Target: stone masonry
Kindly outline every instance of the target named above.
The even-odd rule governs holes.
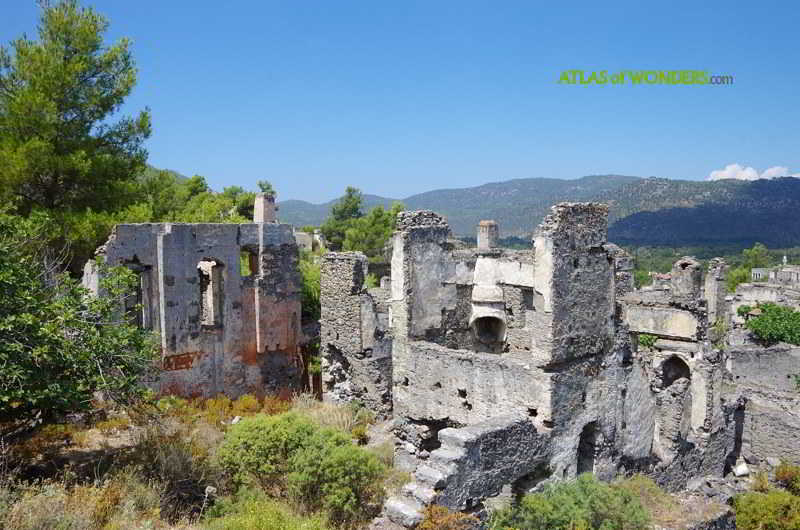
[[[138,288],[127,308],[136,323],[155,332],[160,337],[162,371],[154,386],[157,391],[188,396],[212,396],[222,393],[234,398],[242,394],[288,393],[301,387],[302,362],[298,350],[301,334],[300,278],[297,269],[298,252],[291,226],[272,222],[246,224],[198,224],[158,223],[117,225],[106,243],[97,252],[97,258],[112,266],[124,265],[139,276]],[[84,284],[98,294],[99,269],[95,261],[89,261],[84,274]],[[267,219],[271,210],[262,204],[261,218]]]
[[[800,354],[799,348],[780,347],[769,349],[736,338],[735,299],[725,293],[726,264],[713,259],[705,273],[699,262],[688,256],[677,261],[663,290],[636,291],[633,286],[633,260],[621,248],[607,241],[607,206],[591,203],[556,205],[535,232],[531,250],[508,250],[484,244],[469,250],[451,239],[446,219],[430,211],[400,213],[392,243],[390,296],[372,294],[361,287],[365,258],[352,254],[328,254],[323,270],[323,344],[327,343],[326,390],[330,399],[370,402],[385,416],[387,398],[391,398],[396,450],[395,465],[412,472],[413,481],[385,504],[386,517],[408,528],[418,524],[424,506],[433,503],[482,515],[490,497],[510,488],[517,494],[588,471],[603,479],[636,472],[647,473],[672,491],[691,487],[701,477],[717,480],[733,472],[785,458],[796,460],[796,393],[784,379]],[[389,371],[364,370],[369,349],[362,337],[380,336]],[[384,381],[390,373],[391,388],[366,384],[371,379]],[[769,366],[778,367],[779,375],[770,374]],[[376,325],[386,315],[388,326]]]
[[[326,253],[322,264],[321,305],[325,309],[321,319],[320,346],[322,361],[324,398],[334,402],[346,402],[359,400],[382,416],[388,416],[391,412],[392,341],[388,331],[388,290],[380,288],[365,289],[364,285],[367,267],[367,259],[363,254],[354,252]]]

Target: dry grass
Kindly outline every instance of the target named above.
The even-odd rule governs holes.
[[[376,455],[381,462],[388,468],[392,468],[394,463],[394,445],[392,441],[387,441],[381,444],[369,447],[366,449]]]
[[[169,528],[160,518],[161,489],[159,485],[144,481],[134,472],[126,470],[98,484],[87,484],[70,487],[66,482],[49,481],[20,487],[14,502],[0,516],[2,527],[9,530],[101,530],[140,528]]]
[[[115,432],[129,429],[131,426],[131,419],[126,415],[117,415],[117,416],[98,422],[95,426],[102,434],[110,434]]]
[[[770,488],[769,478],[767,473],[763,471],[758,471],[753,477],[751,485],[751,490],[761,493],[767,493]]]
[[[290,410],[292,406],[292,402],[279,396],[265,396],[263,405],[262,412],[268,415],[276,415],[281,414]]]
[[[293,399],[292,409],[308,417],[319,426],[333,428],[346,433],[352,433],[355,427],[361,425],[365,426],[375,419],[373,415],[360,412],[363,410],[352,406],[340,405],[318,401],[312,394],[299,394]]]
[[[453,512],[444,507],[436,505],[431,505],[426,508],[424,512],[424,518],[417,530],[470,530],[478,526],[479,520],[474,516],[458,512]]]
[[[204,529],[215,520],[200,518],[217,500],[234,494],[233,485],[216,463],[216,453],[234,417],[261,414],[275,415],[294,409],[318,425],[346,432],[361,444],[368,442],[367,428],[374,420],[374,415],[362,407],[321,403],[310,395],[296,396],[292,401],[276,396],[258,397],[246,395],[234,400],[222,396],[210,399],[189,400],[170,396],[142,403],[124,411],[109,409],[101,422],[83,426],[66,424],[44,426],[14,449],[13,460],[29,464],[59,458],[61,462],[79,461],[83,467],[73,472],[70,467],[48,471],[49,478],[33,484],[18,483],[4,475],[0,457],[0,527],[12,530],[133,529]],[[389,470],[384,481],[386,491],[398,491],[411,479],[410,474]],[[373,448],[367,447],[389,468],[393,462],[393,445],[387,443]],[[225,524],[238,524],[240,514]],[[288,513],[297,508],[287,504]]]
[[[674,527],[676,523],[681,522],[682,511],[678,503],[672,496],[665,492],[651,479],[640,474],[637,474],[633,476],[616,482],[616,486],[629,492],[640,501],[642,505],[652,517],[654,521],[663,526],[670,528]]]

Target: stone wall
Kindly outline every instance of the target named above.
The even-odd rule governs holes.
[[[320,349],[323,373],[323,398],[335,402],[349,402],[357,400],[384,417],[391,413],[392,340],[388,330],[388,290],[379,288],[365,289],[364,284],[367,267],[367,259],[363,254],[354,252],[332,252],[324,255],[322,264],[320,302],[322,307],[320,322],[321,328]]]
[[[133,303],[128,308],[134,321],[156,333],[161,340],[162,371],[156,386],[158,391],[188,396],[211,396],[221,393],[234,397],[246,393],[283,393],[301,386],[300,375],[302,364],[297,354],[300,337],[300,303],[297,247],[290,226],[277,224],[161,224],[118,224],[106,244],[96,252],[107,264],[127,266],[139,276],[139,286],[134,297],[142,306],[137,312]],[[92,260],[86,267],[83,283],[98,293],[98,268]],[[249,271],[239,265],[243,258]]]
[[[743,346],[733,348],[729,351],[728,362],[731,378],[730,401],[740,400],[742,405],[738,419],[736,457],[740,457],[752,466],[765,466],[783,459],[800,464],[797,435],[800,430],[800,396],[794,378],[800,366],[800,348],[786,345],[778,345],[773,347]]]
[[[559,204],[535,231],[532,249],[519,251],[497,248],[466,249],[451,239],[446,219],[430,211],[401,212],[392,242],[391,279],[383,289],[363,290],[366,258],[353,253],[328,254],[323,265],[323,352],[329,398],[344,401],[359,399],[386,415],[385,397],[391,395],[396,466],[413,473],[414,481],[386,503],[386,516],[407,527],[418,523],[423,506],[435,502],[461,511],[481,512],[488,497],[510,484],[518,494],[547,481],[570,479],[589,471],[605,481],[629,473],[643,472],[674,492],[703,477],[717,477],[790,456],[798,423],[793,379],[783,378],[796,364],[800,350],[779,346],[768,350],[750,340],[739,340],[746,332],[733,316],[737,304],[767,295],[775,302],[796,300],[791,290],[746,286],[733,298],[725,292],[726,265],[721,259],[712,259],[705,277],[698,261],[686,256],[675,263],[665,290],[634,290],[632,259],[622,248],[607,242],[607,208],[603,204]],[[375,369],[374,350],[390,357],[390,368]],[[391,388],[375,384],[391,376]]]

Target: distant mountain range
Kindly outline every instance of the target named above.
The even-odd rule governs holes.
[[[563,201],[598,201],[608,203],[610,210],[609,240],[628,245],[680,246],[728,244],[747,245],[759,241],[771,247],[800,246],[800,179],[790,177],[755,181],[730,180],[710,181],[690,181],[615,175],[593,175],[571,180],[542,178],[516,179],[468,188],[437,190],[399,199],[409,209],[431,209],[447,217],[454,234],[461,236],[474,236],[476,224],[483,219],[494,219],[499,223],[501,235],[527,237],[555,203]],[[278,202],[280,221],[298,225],[320,225],[327,217],[335,200],[320,205],[297,200]],[[378,205],[389,207],[396,199],[364,195],[366,210]]]

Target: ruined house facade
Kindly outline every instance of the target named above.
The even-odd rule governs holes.
[[[377,288],[363,288],[367,260],[358,253],[328,253],[323,260],[321,346],[325,400],[363,402],[394,423],[395,465],[412,472],[413,481],[386,503],[386,516],[407,528],[419,523],[424,506],[435,502],[453,509],[480,513],[489,497],[508,490],[523,492],[541,483],[590,472],[604,479],[631,472],[645,472],[672,490],[684,489],[700,476],[718,477],[782,458],[797,460],[796,442],[790,441],[800,424],[789,407],[799,405],[786,376],[800,351],[782,345],[771,350],[752,344],[729,347],[726,330],[735,327],[733,298],[725,294],[725,263],[714,259],[705,272],[693,258],[679,259],[662,289],[634,291],[631,257],[607,240],[607,206],[594,203],[558,204],[535,231],[531,250],[496,249],[496,224],[488,222],[479,225],[479,248],[466,249],[451,239],[446,219],[430,211],[400,213],[392,243],[391,276]],[[768,366],[777,366],[786,373],[770,373]]]
[[[162,368],[157,381],[151,383],[156,391],[187,396],[212,396],[222,393],[235,398],[242,394],[286,393],[301,388],[302,363],[298,352],[301,339],[300,318],[301,314],[300,279],[297,271],[298,249],[291,226],[275,222],[274,196],[259,194],[255,206],[255,222],[250,224],[214,224],[154,223],[117,225],[107,242],[97,252],[97,259],[87,263],[83,283],[97,294],[100,290],[101,262],[111,266],[123,265],[138,276],[136,292],[125,303],[129,318],[142,327],[153,330],[160,340]]]

